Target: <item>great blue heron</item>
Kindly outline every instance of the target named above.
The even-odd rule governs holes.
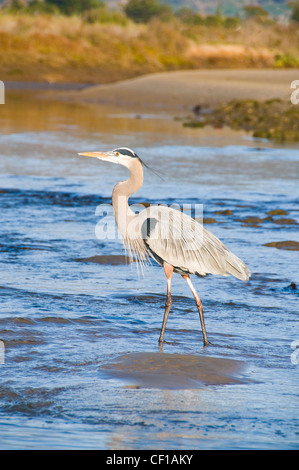
[[[163,268],[167,278],[167,295],[163,322],[159,339],[159,344],[163,343],[165,328],[172,303],[171,296],[171,279],[174,272],[180,274],[187,282],[195,298],[199,313],[202,329],[204,346],[209,344],[205,327],[202,302],[191,281],[190,274],[201,276],[209,274],[232,275],[244,281],[248,280],[250,275],[249,269],[238,257],[228,250],[222,242],[201,224],[181,211],[165,206],[150,206],[135,214],[129,206],[128,199],[143,185],[143,162],[133,150],[124,147],[106,152],[87,152],[78,154],[122,165],[128,168],[130,172],[130,176],[128,180],[116,184],[112,194],[112,201],[116,222],[126,248],[132,253],[141,264],[153,257]]]

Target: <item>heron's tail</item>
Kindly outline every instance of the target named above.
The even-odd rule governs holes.
[[[241,280],[246,281],[249,279],[250,275],[250,271],[246,264],[235,255],[232,253],[228,251],[226,258],[226,275],[232,275]]]

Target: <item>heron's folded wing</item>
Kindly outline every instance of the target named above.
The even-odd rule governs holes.
[[[236,256],[228,250],[220,240],[198,222],[182,212],[165,206],[153,206],[143,211],[143,221],[141,225],[141,235],[151,254],[175,267],[177,271],[186,272],[203,276],[209,273],[214,274],[220,274],[226,276],[231,274],[243,280],[248,279],[249,275],[249,271],[245,264]]]

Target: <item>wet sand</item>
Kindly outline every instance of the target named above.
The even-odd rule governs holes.
[[[277,98],[289,101],[292,90],[290,86],[292,81],[298,77],[298,70],[294,69],[276,70],[269,69],[241,70],[225,69],[227,70],[200,70],[167,72],[152,74],[111,84],[92,86],[81,90],[61,93],[61,97],[81,102],[99,103],[138,108],[150,108],[176,110],[184,110],[189,109],[199,104],[203,106],[215,106],[233,99],[249,99],[266,100]]]
[[[240,376],[245,364],[241,361],[222,358],[181,354],[157,353],[142,352],[124,355],[117,358],[116,361],[106,365],[103,369],[110,375],[122,379],[127,382],[132,386],[139,387],[173,389],[195,389],[200,388],[204,385],[221,385],[246,382]]]

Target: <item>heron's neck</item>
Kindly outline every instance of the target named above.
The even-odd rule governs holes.
[[[142,165],[139,160],[136,159],[129,169],[130,171],[130,176],[128,180],[118,183],[115,187],[112,194],[112,201],[116,222],[122,236],[125,238],[128,224],[134,218],[135,214],[130,208],[128,202],[129,197],[133,194],[142,186],[143,182],[143,170]]]

